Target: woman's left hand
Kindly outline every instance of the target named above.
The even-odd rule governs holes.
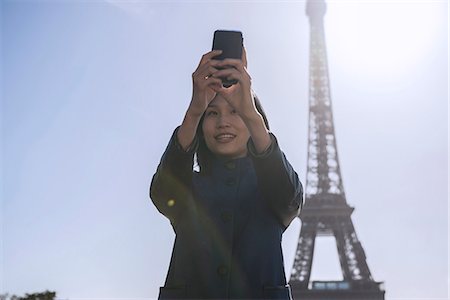
[[[216,89],[216,92],[222,95],[235,110],[244,118],[252,115],[257,111],[254,104],[251,88],[251,78],[246,68],[247,66],[246,53],[243,47],[242,60],[228,58],[219,62],[216,67],[225,69],[219,70],[212,74],[213,77],[220,78],[225,78],[228,80],[237,80],[237,83],[228,88],[222,87]]]
[[[264,153],[270,146],[272,142],[267,128],[261,115],[257,110],[253,97],[251,87],[251,78],[246,68],[247,67],[246,52],[243,48],[242,59],[225,59],[215,66],[217,68],[224,68],[213,73],[212,76],[218,78],[225,78],[229,80],[235,79],[237,83],[228,88],[220,87],[212,87],[218,94],[222,95],[225,99],[234,109],[240,116],[246,125],[249,131],[257,153]]]

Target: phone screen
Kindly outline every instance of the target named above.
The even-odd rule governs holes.
[[[214,34],[212,50],[222,50],[223,52],[219,55],[214,57],[214,59],[221,60],[227,58],[242,59],[243,39],[242,32],[238,31],[215,30]],[[226,78],[222,78],[222,82],[223,86],[227,88],[238,82],[235,80],[227,80]]]
[[[222,50],[223,52],[218,56],[214,57],[214,59],[222,60],[226,58],[230,58],[241,59],[242,54],[243,40],[242,32],[238,31],[215,30],[214,34],[213,43],[213,50]]]

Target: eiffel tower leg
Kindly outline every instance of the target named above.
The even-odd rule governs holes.
[[[302,289],[307,289],[311,273],[313,254],[315,242],[316,233],[315,228],[316,224],[308,224],[305,222],[303,222],[301,229],[300,235],[296,252],[295,256],[294,267],[293,265],[290,281],[296,281],[297,288]]]
[[[342,270],[345,281],[363,281],[368,282],[373,281],[370,271],[366,262],[366,258],[365,253],[358,239],[351,219],[349,217],[340,219],[340,224],[334,232],[336,239],[337,247]]]

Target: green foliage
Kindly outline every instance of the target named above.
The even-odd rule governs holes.
[[[26,293],[25,296],[21,297],[14,295],[4,294],[0,294],[0,300],[56,300],[56,292],[54,292],[46,290],[45,292],[40,293],[36,293],[30,294]]]

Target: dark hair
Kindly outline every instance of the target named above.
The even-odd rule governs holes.
[[[214,155],[210,150],[206,144],[202,127],[203,122],[205,115],[204,113],[198,125],[196,134],[198,138],[198,146],[197,150],[196,155],[197,164],[200,169],[200,174],[205,175],[210,173],[209,167],[211,166],[211,160],[213,159]],[[267,117],[263,109],[258,97],[254,93],[252,94],[255,106],[257,110],[261,115],[263,119],[265,125],[267,129],[270,129]]]

